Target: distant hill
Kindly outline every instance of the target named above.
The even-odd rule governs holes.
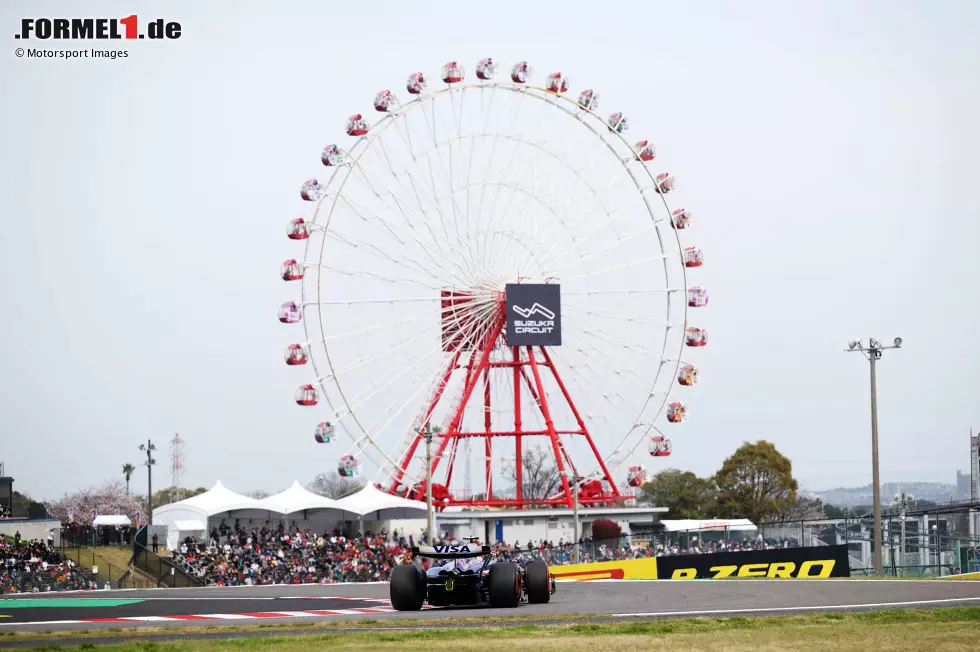
[[[891,503],[895,494],[903,491],[914,496],[918,500],[923,500],[935,502],[943,502],[954,500],[957,494],[957,489],[955,485],[935,482],[902,482],[898,483],[883,483],[882,488],[882,503],[887,504]],[[874,501],[871,483],[861,487],[843,488],[836,488],[824,490],[802,490],[798,493],[805,498],[819,498],[823,503],[841,507],[852,507],[862,505],[869,505]]]

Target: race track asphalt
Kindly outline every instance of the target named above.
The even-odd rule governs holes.
[[[980,606],[980,581],[840,580],[718,580],[668,581],[614,581],[560,582],[549,604],[521,606],[517,609],[469,608],[429,609],[418,612],[388,612],[388,584],[358,584],[135,590],[23,595],[0,600],[0,632],[115,628],[124,627],[138,637],[138,628],[167,626],[178,629],[168,639],[193,635],[193,628],[204,625],[294,624],[327,620],[346,621],[408,619],[457,619],[522,616],[523,623],[563,616],[572,621],[586,615],[607,620],[700,616],[770,615],[815,612],[963,606]],[[102,600],[133,600],[130,604],[109,605]],[[170,621],[167,617],[190,618]]]

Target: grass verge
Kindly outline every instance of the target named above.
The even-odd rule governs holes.
[[[132,549],[118,546],[104,546],[91,548],[67,548],[60,550],[64,555],[77,563],[86,570],[90,570],[94,566],[99,567],[99,579],[102,583],[108,578],[112,583],[112,587],[117,587],[117,582],[129,571],[128,562],[132,555]],[[156,584],[153,578],[135,568],[132,577],[137,582],[129,583],[125,588],[155,586]]]
[[[569,624],[540,624],[511,627],[483,626],[456,618],[457,629],[432,629],[429,621],[389,621],[332,623],[333,628],[379,628],[375,630],[332,632],[327,627],[310,627],[305,635],[275,635],[275,627],[213,628],[230,634],[257,631],[267,635],[210,640],[136,641],[100,646],[85,645],[58,650],[102,649],[120,652],[152,650],[162,652],[217,652],[248,649],[270,650],[274,652],[306,652],[311,649],[369,649],[392,650],[411,649],[473,651],[528,649],[563,651],[592,651],[598,646],[619,650],[702,650],[723,647],[726,651],[747,652],[835,650],[895,649],[913,639],[917,645],[949,652],[975,650],[980,623],[980,606],[922,610],[896,610],[861,613],[834,613],[768,617],[701,618],[626,621],[609,624],[585,621]],[[192,630],[139,630],[139,635],[204,632],[204,628]],[[133,631],[90,631],[91,636],[133,636]],[[17,636],[0,636],[0,643],[17,640]]]

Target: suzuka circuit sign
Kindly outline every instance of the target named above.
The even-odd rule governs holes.
[[[508,346],[561,346],[561,325],[560,286],[556,284],[507,284],[505,289],[507,306],[506,341]]]

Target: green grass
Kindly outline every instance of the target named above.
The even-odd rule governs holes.
[[[111,546],[89,548],[67,548],[60,550],[66,557],[71,559],[87,570],[91,570],[92,566],[98,566],[100,583],[104,583],[107,577],[111,580],[113,587],[117,587],[117,582],[129,570],[128,565],[129,560],[132,556],[132,549],[127,547]],[[135,568],[131,578],[143,582],[139,585],[131,584],[127,586],[156,586],[154,578]]]
[[[721,648],[735,652],[873,650],[899,648],[914,640],[916,646],[952,652],[974,650],[980,630],[980,606],[924,610],[897,610],[862,613],[836,613],[767,617],[699,618],[625,621],[608,624],[586,620],[572,624],[517,625],[522,618],[494,619],[516,624],[509,627],[479,625],[467,618],[443,621],[461,626],[448,629],[432,629],[433,621],[408,620],[336,622],[325,628],[321,622],[301,630],[306,634],[287,634],[297,626],[267,626],[206,628],[213,631],[236,632],[261,631],[269,635],[259,637],[165,642],[133,641],[104,646],[86,645],[56,649],[63,650],[100,649],[122,652],[151,650],[162,652],[269,650],[276,652],[306,652],[311,649],[375,649],[392,650],[413,649],[466,651],[517,650],[594,651],[598,646],[619,651],[639,649],[668,650],[672,652]],[[160,628],[135,630],[100,630],[86,632],[90,636],[144,636],[175,631]],[[338,627],[378,628],[359,632],[331,632]],[[22,638],[36,642],[44,650],[42,639],[28,634]],[[15,636],[0,636],[0,643],[19,639]],[[78,638],[79,632],[72,632],[63,634]],[[281,635],[274,632],[288,627]]]

